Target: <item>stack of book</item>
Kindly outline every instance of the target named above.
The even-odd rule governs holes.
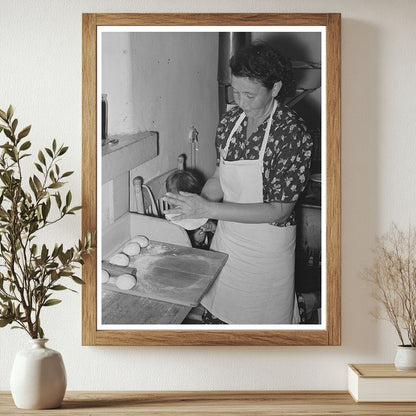
[[[416,371],[398,371],[393,364],[348,364],[348,388],[350,393],[356,402],[416,402]]]

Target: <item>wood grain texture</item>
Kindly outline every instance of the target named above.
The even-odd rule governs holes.
[[[42,411],[49,416],[69,415],[74,416],[115,415],[119,416],[138,415],[158,415],[181,416],[190,415],[213,416],[237,415],[258,416],[300,415],[319,416],[335,415],[354,416],[388,416],[415,415],[415,403],[356,403],[348,393],[336,391],[306,391],[286,392],[266,391],[214,392],[195,391],[193,392],[67,392],[61,408]],[[0,415],[39,415],[40,411],[16,409],[11,396],[8,392],[0,392]]]
[[[406,378],[416,378],[416,371],[409,371],[397,370],[394,364],[349,364],[349,367],[359,376],[365,378],[397,378],[401,379]]]
[[[272,26],[282,25],[307,26],[327,26],[328,14],[308,14],[296,13],[292,14],[260,13],[212,13],[208,14],[200,13],[190,13],[178,14],[176,13],[122,14],[103,13],[105,14],[96,14],[97,25],[104,26],[204,26],[231,26],[235,25]]]
[[[341,226],[341,51],[341,14],[328,14],[327,35],[327,153],[326,159],[327,163],[327,222],[326,236],[327,258],[327,277],[328,345],[341,345]]]
[[[97,230],[97,145],[96,110],[97,106],[96,95],[97,91],[96,86],[96,25],[95,14],[84,14],[82,18],[83,31],[82,36],[82,170],[82,207],[82,235],[91,230]],[[82,276],[86,284],[82,291],[82,345],[93,345],[95,341],[97,308],[96,289],[96,278],[97,264],[96,252],[87,258],[82,269]]]
[[[327,33],[327,202],[327,283],[326,287],[327,299],[326,311],[327,325],[326,330],[291,330],[285,331],[265,330],[243,331],[218,330],[178,331],[97,331],[96,266],[96,259],[93,255],[88,259],[83,269],[83,278],[87,283],[83,289],[82,321],[82,345],[259,345],[340,345],[341,339],[340,253],[341,200],[340,187],[340,124],[341,116],[340,93],[340,22],[341,18],[340,14],[242,14],[216,13],[212,14],[83,14],[83,181],[82,200],[84,208],[83,213],[83,232],[97,227],[96,174],[96,32],[97,26],[179,26],[183,25],[206,26],[231,26],[235,25],[276,26],[282,25],[305,26],[325,26]]]

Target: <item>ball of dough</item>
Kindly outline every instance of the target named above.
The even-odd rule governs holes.
[[[136,284],[136,279],[133,275],[129,274],[121,274],[117,279],[116,284],[119,289],[126,290],[132,289]]]
[[[110,278],[110,275],[108,271],[104,269],[102,269],[101,278],[101,283],[105,283],[109,282]]]
[[[175,220],[175,216],[171,214],[166,214],[165,216],[167,220],[168,220],[174,224],[178,225],[187,230],[194,230],[199,228],[203,225],[208,221],[208,218],[200,218],[194,219],[190,218],[190,219]]]
[[[140,245],[136,242],[131,242],[133,243],[129,243],[123,248],[122,252],[129,256],[134,256],[139,254],[141,249]]]
[[[126,254],[120,253],[118,253],[116,254],[110,258],[109,262],[114,265],[122,266],[124,267],[128,266],[129,262],[129,258]]]
[[[135,242],[139,244],[141,248],[144,248],[148,246],[149,244],[149,240],[146,236],[142,235],[137,235],[139,236],[135,236],[132,240],[132,242]]]

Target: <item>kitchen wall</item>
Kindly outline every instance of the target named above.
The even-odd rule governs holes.
[[[165,0],[144,1],[124,0],[37,0],[0,0],[0,35],[2,53],[0,71],[0,109],[13,102],[22,125],[33,124],[31,135],[34,149],[48,145],[54,137],[71,147],[61,166],[77,171],[70,181],[76,204],[80,200],[81,188],[81,12],[342,12],[342,29],[342,346],[334,347],[81,347],[81,297],[72,293],[64,293],[62,304],[45,311],[44,325],[52,347],[61,352],[66,364],[69,390],[147,390],[346,389],[346,363],[392,362],[398,340],[388,323],[375,321],[368,315],[374,306],[369,289],[360,277],[360,271],[369,264],[376,235],[387,230],[392,220],[403,226],[416,223],[415,162],[416,147],[414,115],[416,111],[414,66],[416,61],[416,49],[411,45],[416,36],[414,22],[416,3],[412,0],[263,0],[256,2],[245,0],[213,1]],[[12,360],[16,351],[28,346],[25,334],[7,329],[0,329],[0,390],[7,390]],[[61,243],[70,244],[78,238],[80,231],[80,215],[69,219],[45,236],[52,244],[58,236]],[[182,122],[188,126],[192,116]]]
[[[103,93],[108,94],[109,116],[108,123],[109,135],[132,133],[139,131],[157,131],[159,136],[159,157],[147,168],[152,172],[162,173],[176,167],[176,156],[184,152],[190,158],[189,130],[193,124],[199,132],[199,156],[198,165],[205,174],[211,174],[215,163],[215,153],[213,142],[218,115],[217,96],[217,80],[218,33],[171,33],[103,33]]]
[[[195,166],[207,177],[211,175],[215,167],[215,152],[214,143],[215,131],[218,120],[218,86],[217,82],[218,40],[218,33],[147,33],[105,32],[102,37],[102,93],[107,94],[108,110],[108,133],[110,137],[142,131],[156,131],[158,136],[158,156],[134,169],[130,172],[131,180],[137,176],[142,176],[145,181],[177,167],[177,156],[185,153],[189,167],[191,155],[189,133],[192,125],[198,130],[198,148]],[[114,194],[112,184],[107,183],[102,186],[103,216],[103,226],[107,225],[104,220],[109,216],[104,214],[111,210],[112,198]],[[136,211],[133,186],[131,187],[130,198],[130,209]]]

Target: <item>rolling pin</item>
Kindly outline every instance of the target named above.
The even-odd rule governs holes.
[[[142,189],[143,182],[143,178],[139,176],[138,176],[133,179],[133,183],[135,195],[137,212],[140,214],[144,214],[144,207]]]

